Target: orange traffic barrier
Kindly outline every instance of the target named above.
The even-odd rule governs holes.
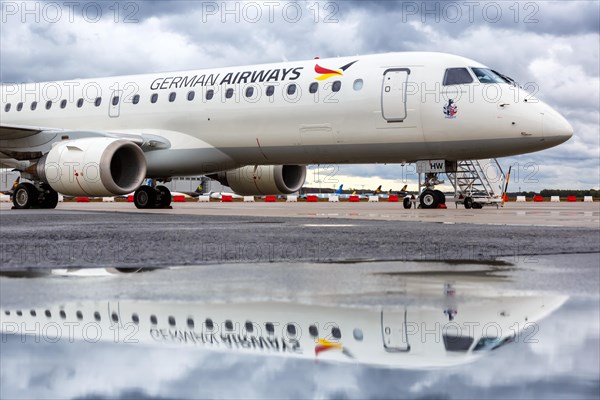
[[[438,204],[437,208],[440,209],[447,209],[447,208],[446,204]]]
[[[89,198],[87,197],[77,197],[76,200],[76,202],[80,203],[81,202],[89,202]]]
[[[276,196],[272,195],[267,195],[265,198],[265,202],[276,202],[277,198]]]
[[[543,202],[543,197],[539,195],[535,195],[533,198],[533,201],[536,202]]]
[[[397,202],[399,201],[399,197],[396,195],[390,195],[388,198],[388,202]]]
[[[233,197],[230,195],[222,195],[221,198],[221,202],[232,202]]]
[[[576,196],[568,196],[567,199],[568,202],[576,202],[577,200]]]
[[[128,195],[127,200],[129,202],[134,202],[134,195]]]
[[[172,198],[173,202],[185,202],[186,200],[184,195],[174,195]]]
[[[309,195],[308,197],[307,195],[307,202],[317,202],[317,196],[313,195]]]
[[[349,198],[349,201],[352,202],[359,202],[359,196],[353,195],[352,194]]]

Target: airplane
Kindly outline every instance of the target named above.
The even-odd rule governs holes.
[[[572,125],[554,109],[477,61],[451,54],[424,52],[406,52],[288,62],[272,64],[52,82],[18,84],[4,83],[0,88],[2,122],[0,126],[0,167],[18,170],[22,179],[13,196],[14,208],[56,208],[59,193],[68,196],[115,196],[134,192],[134,205],[140,209],[166,207],[171,203],[170,189],[158,184],[176,176],[206,175],[231,188],[238,195],[276,195],[296,193],[305,181],[307,164],[405,163],[423,161],[430,167],[424,175],[426,188],[419,196],[422,208],[437,208],[441,192],[435,189],[438,174],[455,169],[458,160],[502,157],[544,150],[561,144],[574,135]],[[491,102],[485,88],[496,84],[498,97]],[[143,185],[145,179],[152,179],[153,185]]]
[[[455,297],[455,289],[446,285],[444,300],[425,305],[414,302],[387,307],[376,306],[371,308],[274,302],[213,303],[124,300],[114,301],[68,301],[64,303],[32,306],[25,301],[15,307],[0,307],[0,331],[4,337],[17,334],[22,342],[45,340],[46,330],[38,328],[51,323],[60,332],[70,332],[55,339],[70,343],[88,339],[91,326],[95,339],[90,343],[103,342],[124,343],[129,345],[188,349],[192,351],[209,351],[284,357],[332,363],[349,363],[398,369],[418,370],[463,365],[497,353],[498,349],[517,341],[529,328],[561,307],[569,297],[550,294],[482,296],[474,302]],[[124,340],[115,340],[115,332]]]
[[[318,198],[324,199],[328,199],[332,196],[338,196],[340,197],[344,196],[343,191],[343,184],[341,184],[334,192],[330,193],[306,193],[301,195],[300,198],[306,198],[309,196],[314,196]]]

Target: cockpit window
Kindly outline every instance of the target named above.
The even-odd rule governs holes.
[[[445,73],[443,83],[443,85],[448,85],[467,84],[473,82],[473,78],[469,72],[467,68],[448,68]]]
[[[492,337],[482,337],[478,342],[472,351],[494,350],[498,348],[514,341],[514,335],[508,336],[504,338]]]
[[[468,351],[474,340],[474,338],[469,336],[462,336],[443,335],[444,346],[447,351],[460,352],[458,351],[464,352]]]
[[[489,69],[483,68],[472,68],[472,70],[478,79],[482,83],[507,83],[507,81],[493,71]]]

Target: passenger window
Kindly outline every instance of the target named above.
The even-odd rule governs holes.
[[[21,102],[20,101],[17,105],[16,109],[17,111],[21,111],[23,107],[23,103]]]
[[[139,323],[139,318],[138,314],[134,313],[133,313],[131,318],[133,323],[136,325],[140,324]]]
[[[36,110],[37,106],[37,102],[35,101],[31,103],[31,110],[33,110],[31,111]]]
[[[101,105],[101,101],[102,101],[101,97],[97,97],[94,104],[95,104],[96,107],[99,107]]]
[[[45,316],[49,318],[51,318],[52,315],[51,314],[50,310],[45,310]]]
[[[117,323],[119,320],[119,319],[118,315],[114,312],[111,314],[111,318],[113,322]]]
[[[248,333],[253,333],[254,327],[251,321],[246,321],[245,324],[245,328]]]
[[[9,112],[11,108],[11,103],[7,103],[5,106],[5,112]]]
[[[83,106],[84,100],[85,99],[82,98],[78,99],[77,103],[77,107],[80,108]]]
[[[230,88],[226,90],[226,95],[224,96],[228,99],[232,97],[234,92],[233,88]]]
[[[339,81],[334,81],[332,87],[332,91],[334,92],[338,92],[341,88],[341,81],[337,80]]]
[[[157,325],[157,317],[155,315],[151,315],[150,317],[150,321],[152,325]]]
[[[206,100],[210,100],[212,99],[214,95],[214,91],[213,89],[209,89],[206,93]]]
[[[134,105],[139,103],[140,97],[141,96],[137,94],[133,96],[132,101],[132,102]]]
[[[333,327],[331,332],[332,336],[336,339],[341,339],[341,332],[339,328],[337,327]]]
[[[119,103],[119,96],[114,96],[112,100],[112,104],[113,106],[117,106]]]
[[[187,325],[189,329],[194,329],[195,325],[194,319],[190,317],[190,318],[187,319]]]
[[[448,85],[467,84],[473,82],[473,78],[467,69],[468,68],[448,68],[445,73],[443,83],[443,85]]]
[[[353,84],[353,89],[356,91],[360,91],[362,89],[363,85],[363,80],[361,79],[356,79]]]
[[[36,317],[37,315],[37,314],[35,310],[30,310],[30,314],[32,317]]]
[[[66,312],[64,310],[60,310],[59,314],[61,319],[66,319]]]
[[[266,331],[270,334],[273,334],[274,332],[274,324],[269,322],[265,324]]]
[[[309,92],[312,94],[316,93],[318,90],[318,86],[319,86],[317,82],[314,82],[309,85]]]
[[[63,99],[60,104],[60,108],[62,109],[66,108],[67,102],[67,100],[65,99]]]
[[[205,325],[208,330],[213,330],[214,326],[214,323],[212,319],[208,318],[205,321]]]
[[[269,85],[268,87],[267,85],[266,91],[266,95],[268,96],[272,96],[274,93],[274,87],[273,85]]]
[[[50,100],[49,99],[46,103],[45,108],[48,110],[50,110],[52,106],[52,101]]]
[[[171,92],[169,95],[169,102],[174,102],[176,98],[176,94],[175,92]]]
[[[152,93],[151,99],[151,103],[156,103],[158,98],[158,94],[154,93],[153,95]]]
[[[195,97],[195,92],[193,91],[189,91],[187,97],[188,101],[192,101]]]
[[[287,94],[290,95],[294,95],[296,91],[296,85],[294,84],[289,84],[287,88]]]
[[[170,326],[176,326],[176,321],[174,317],[173,316],[169,316],[168,318],[168,322]]]
[[[94,311],[94,317],[95,321],[99,322],[101,321],[101,317],[100,313],[96,311],[95,313]]]
[[[225,322],[225,326],[226,330],[233,330],[233,324],[231,320],[226,320]]]
[[[246,97],[250,98],[251,97],[252,97],[254,91],[254,87],[250,86],[246,88],[246,92],[245,93]]]
[[[318,337],[318,327],[317,329],[316,325],[310,325],[309,328],[309,334],[314,338]]]
[[[76,316],[78,320],[82,320],[83,318],[83,316],[82,311],[78,310],[76,313]]]

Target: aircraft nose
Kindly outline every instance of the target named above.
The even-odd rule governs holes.
[[[574,130],[570,123],[559,113],[550,107],[549,107],[544,111],[543,122],[543,135],[545,140],[553,142],[556,145],[567,141],[573,136]]]

